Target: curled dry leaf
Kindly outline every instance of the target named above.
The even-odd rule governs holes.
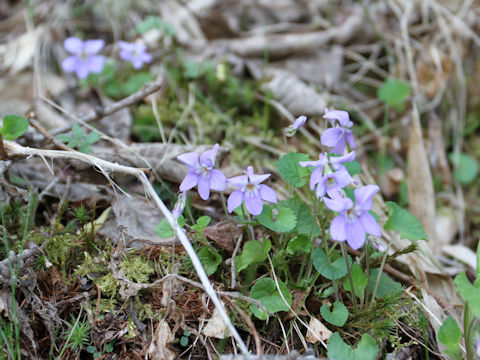
[[[454,245],[446,245],[442,247],[442,251],[445,255],[450,256],[469,266],[471,269],[475,270],[477,265],[477,260],[475,252],[469,248],[461,244]]]
[[[171,331],[167,322],[162,319],[158,324],[154,335],[150,345],[147,351],[147,358],[150,360],[173,360],[177,358],[176,354],[171,350],[169,349],[168,344],[174,340],[174,337]]]
[[[242,232],[240,228],[234,224],[230,225],[229,221],[221,221],[214,226],[210,226],[205,229],[204,233],[208,239],[214,241],[216,245],[228,252],[229,254],[233,253],[236,242],[236,239],[240,236]],[[232,239],[232,231],[234,237]]]
[[[314,88],[308,85],[293,74],[287,71],[281,70],[268,70],[266,76],[267,81],[263,84],[262,89],[265,91],[271,91],[277,100],[285,106],[295,117],[303,114],[308,115],[314,115],[323,114],[327,105],[328,98],[326,93],[322,94],[317,92]]]
[[[111,196],[112,200],[112,207],[114,216],[110,217],[98,231],[98,233],[113,240],[114,242],[118,242],[121,236],[119,229],[121,227],[125,229],[124,234],[127,242],[131,241],[135,241],[134,245],[142,246],[143,242],[151,243],[160,245],[171,244],[173,239],[162,239],[154,231],[155,226],[160,222],[163,217],[161,211],[152,205],[144,196],[133,194],[130,196],[117,192]]]
[[[329,330],[321,321],[314,317],[311,317],[310,320],[309,324],[309,328],[305,337],[307,341],[314,344],[321,340],[323,341],[327,341],[330,337],[332,335],[332,331]]]
[[[205,326],[201,332],[206,336],[221,339],[231,336],[226,325],[225,324],[218,309],[215,309],[211,318],[207,322]]]
[[[0,55],[3,59],[2,63],[3,67],[8,68],[11,74],[16,74],[32,65],[38,42],[45,36],[46,29],[45,26],[37,26],[35,30],[29,31],[11,40],[6,46]]]
[[[408,157],[408,196],[410,204],[410,210],[421,222],[429,238],[429,245],[434,252],[440,250],[436,243],[435,214],[435,197],[432,176],[430,170],[427,154],[423,141],[421,125],[417,108],[414,106],[412,110],[412,122],[410,130]]]

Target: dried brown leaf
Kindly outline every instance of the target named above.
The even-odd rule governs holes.
[[[147,358],[151,360],[173,360],[177,358],[176,354],[168,347],[168,344],[174,340],[174,337],[171,331],[167,322],[162,319],[158,324],[156,329],[151,343],[147,351]]]
[[[228,252],[229,254],[233,253],[236,241],[243,231],[234,224],[230,225],[229,221],[221,221],[214,226],[210,226],[205,229],[204,232],[208,239],[214,241],[216,245]],[[233,233],[234,239],[232,239],[232,231]]]
[[[118,242],[123,234],[127,243],[135,242],[133,244],[141,246],[143,242],[151,243],[161,245],[171,244],[176,240],[160,238],[155,232],[154,228],[161,220],[163,216],[160,210],[155,207],[142,195],[133,194],[129,196],[117,192],[111,195],[111,204],[114,215],[110,217],[98,231],[98,233],[113,240],[114,242]],[[121,233],[121,228],[125,230]]]
[[[323,341],[327,341],[330,337],[332,335],[332,331],[329,330],[321,321],[314,317],[311,317],[310,320],[309,324],[309,328],[305,337],[307,341],[314,344],[321,340]]]
[[[435,197],[433,183],[426,151],[423,141],[422,131],[418,111],[415,105],[412,111],[412,122],[410,132],[408,154],[408,196],[410,204],[410,210],[421,222],[428,236],[430,246],[433,251],[438,251],[440,250],[436,243],[437,239],[435,225]]]
[[[211,318],[207,322],[205,326],[202,331],[202,334],[208,337],[213,337],[219,339],[223,339],[227,337],[231,336],[226,325],[223,320],[221,315],[217,308],[215,309]]]

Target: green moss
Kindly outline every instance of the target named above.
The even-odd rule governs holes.
[[[119,285],[117,281],[114,277],[112,273],[109,273],[96,279],[95,282],[98,286],[102,292],[104,294],[108,296],[115,296],[117,289]]]
[[[59,265],[63,271],[66,269],[66,265],[70,260],[71,255],[74,248],[78,248],[82,246],[75,243],[76,236],[70,235],[56,235],[58,236],[48,237],[48,239],[45,248],[45,252],[47,257],[52,264]]]
[[[93,258],[90,254],[85,252],[85,258],[83,262],[78,267],[75,272],[75,275],[82,276],[86,276],[96,284],[105,295],[113,297],[116,293],[119,285],[117,280],[113,276],[113,275],[108,267],[108,262],[107,255],[105,252],[100,256]]]
[[[155,272],[154,267],[152,263],[139,256],[135,256],[130,254],[128,258],[122,261],[120,267],[124,275],[131,281],[139,283],[146,283],[149,281],[149,277]]]

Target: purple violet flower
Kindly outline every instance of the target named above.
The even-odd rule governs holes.
[[[260,184],[272,175],[270,174],[255,175],[252,166],[247,166],[247,175],[236,176],[227,180],[238,189],[232,192],[228,199],[227,204],[229,213],[230,213],[244,202],[247,210],[251,214],[255,216],[263,212],[263,200],[273,203],[277,203],[277,198],[276,194],[272,188],[266,185]]]
[[[354,122],[350,121],[348,112],[339,110],[330,111],[326,109],[323,118],[328,119],[333,127],[324,131],[321,136],[321,143],[327,147],[333,147],[332,152],[343,156],[347,141],[351,149],[356,148],[351,128]]]
[[[180,185],[180,191],[184,192],[198,185],[198,193],[203,200],[207,200],[210,195],[210,190],[222,191],[226,189],[226,178],[222,171],[217,169],[213,169],[217,152],[220,144],[216,144],[212,149],[200,154],[196,152],[185,153],[177,157],[178,160],[188,166],[188,172],[184,179]]]
[[[105,61],[105,57],[100,55],[95,55],[104,47],[104,41],[99,39],[82,41],[82,40],[76,37],[69,37],[64,42],[64,47],[69,53],[73,54],[65,59],[62,63],[62,67],[65,72],[70,73],[75,72],[78,78],[83,79],[87,77],[91,73],[100,73],[103,69]]]
[[[349,198],[342,198],[330,199],[325,197],[324,201],[327,207],[331,210],[338,212],[338,214],[332,221],[330,228],[330,234],[333,240],[340,241],[347,241],[348,245],[354,249],[359,249],[364,243],[366,238],[366,234],[370,234],[376,236],[381,236],[381,230],[374,217],[369,212],[372,206],[373,196],[379,191],[379,187],[375,185],[367,185],[354,190],[355,203]]]
[[[330,156],[326,153],[320,153],[318,161],[304,161],[298,163],[303,167],[314,166],[316,167],[312,173],[310,179],[310,187],[313,191],[316,188],[317,197],[321,198],[327,194],[331,197],[338,197],[342,188],[355,181],[342,163],[353,161],[356,155],[355,151],[353,151],[348,154],[338,157]]]
[[[285,130],[285,136],[290,137],[294,136],[297,130],[305,124],[307,120],[307,117],[303,115],[299,117],[298,117],[292,125],[288,126]]]
[[[121,49],[120,53],[120,57],[122,60],[131,62],[135,70],[136,69],[140,69],[144,63],[149,63],[152,61],[152,57],[146,50],[146,45],[139,42],[131,43],[120,41],[119,45]]]
[[[179,195],[177,201],[175,204],[174,208],[172,211],[172,215],[177,219],[179,218],[183,211],[185,207],[186,203],[186,191],[179,193]]]

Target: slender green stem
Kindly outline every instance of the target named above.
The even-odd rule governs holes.
[[[470,308],[468,302],[465,302],[464,313],[464,335],[465,341],[466,355],[466,359],[469,360],[473,360],[473,348],[471,332],[471,326],[473,322],[471,319]]]
[[[232,240],[234,243],[235,239],[234,233],[233,229],[233,226],[230,215],[228,212],[228,210],[225,197],[223,191],[221,194],[222,201],[222,205],[226,216],[227,222],[228,222]]]
[[[288,152],[288,143],[287,138],[284,133],[283,136],[284,144],[285,148],[285,152]]]
[[[248,212],[246,213],[244,209],[244,207],[242,204],[241,208],[244,219],[247,221],[247,225],[250,233],[250,236],[251,240],[255,240],[255,237],[253,228],[250,223],[251,223],[251,218],[249,213]]]
[[[376,294],[380,280],[383,270],[392,242],[393,239],[390,239],[386,250],[383,256],[380,268],[377,277],[372,295],[369,307],[369,310],[372,310],[375,299]],[[394,236],[395,236],[399,235],[396,232]]]
[[[366,269],[366,273],[367,279],[369,278],[370,266],[369,250],[368,246],[368,242],[366,241],[364,244],[365,265]],[[363,309],[363,306],[365,302],[369,295],[369,286],[366,286],[364,296],[361,301],[361,306]]]
[[[352,301],[355,309],[359,309],[357,307],[357,303],[353,279],[350,265],[348,260],[348,256],[345,248],[345,244],[343,241],[341,244],[341,248],[342,254],[346,262],[348,276],[349,278],[351,291],[352,293]]]

